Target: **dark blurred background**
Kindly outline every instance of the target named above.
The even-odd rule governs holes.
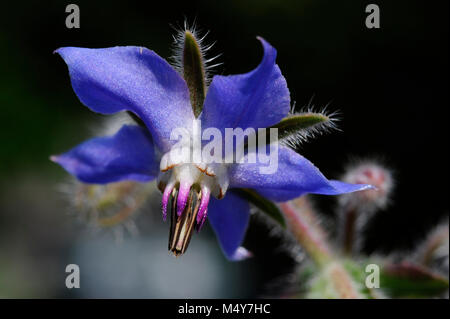
[[[168,225],[162,223],[159,212],[144,211],[136,221],[140,236],[128,236],[119,244],[109,234],[93,235],[67,213],[67,204],[58,187],[69,177],[62,169],[48,160],[49,155],[61,152],[92,136],[92,131],[103,117],[92,113],[79,102],[71,87],[66,66],[60,57],[51,53],[60,46],[103,47],[122,45],[146,46],[167,59],[171,54],[173,26],[182,26],[185,18],[211,33],[207,40],[218,41],[210,54],[223,53],[217,72],[221,74],[246,73],[260,62],[262,51],[255,37],[260,35],[277,48],[279,65],[288,83],[292,99],[300,107],[312,102],[319,108],[329,104],[329,110],[341,112],[340,132],[320,137],[302,146],[301,151],[330,178],[338,178],[349,161],[355,158],[377,158],[394,170],[396,185],[392,203],[387,210],[377,215],[368,230],[365,251],[369,253],[412,249],[419,239],[448,212],[448,6],[448,1],[373,1],[381,8],[381,29],[365,28],[365,8],[371,1],[276,0],[224,1],[110,1],[75,1],[81,12],[81,29],[67,29],[65,25],[67,1],[10,1],[2,5],[0,24],[0,103],[1,107],[0,146],[0,297],[253,297],[272,293],[268,287],[290,274],[295,263],[279,236],[268,235],[273,227],[254,217],[246,239],[247,247],[254,251],[256,258],[240,263],[229,263],[222,257],[210,228],[194,237],[187,255],[175,260],[166,251]],[[69,291],[64,287],[65,265],[75,263],[81,266],[81,289]],[[331,217],[336,198],[322,196],[314,198],[320,208]]]

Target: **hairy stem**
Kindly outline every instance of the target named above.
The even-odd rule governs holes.
[[[314,214],[306,202],[299,202],[304,201],[304,197],[297,200],[281,204],[280,206],[287,220],[288,227],[291,231],[297,240],[317,265],[323,266],[333,259],[327,243],[325,234],[318,224]]]

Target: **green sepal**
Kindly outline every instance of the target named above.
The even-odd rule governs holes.
[[[263,197],[253,190],[241,188],[233,190],[240,196],[248,201],[254,205],[269,216],[278,223],[284,228],[286,228],[286,223],[284,218],[281,212],[277,206],[271,201]]]
[[[449,283],[447,278],[433,272],[429,269],[422,266],[406,262],[398,264],[393,264],[385,266],[380,273],[380,288],[381,288],[392,297],[404,297],[408,298],[429,297],[436,297],[443,293],[449,289]]]
[[[199,116],[202,110],[204,101],[206,94],[206,85],[205,72],[202,52],[200,46],[195,37],[190,31],[186,31],[185,34],[182,60],[183,68],[183,77],[187,84],[189,91],[191,103],[195,117]]]
[[[329,117],[321,113],[314,113],[308,112],[289,116],[281,120],[278,124],[271,126],[271,128],[278,128],[278,138],[281,139],[288,137],[297,133],[298,132],[326,122],[330,121]],[[267,130],[267,134],[269,134],[270,130]]]

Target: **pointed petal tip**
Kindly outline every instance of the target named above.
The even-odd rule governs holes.
[[[60,47],[56,49],[51,53],[54,54],[59,54],[61,56],[63,55],[61,54],[64,49],[68,47]]]
[[[311,162],[288,147],[282,146],[279,150],[278,169],[275,174],[261,174],[260,170],[261,164],[246,164],[234,165],[230,171],[230,183],[231,187],[244,188],[249,188],[254,190],[266,198],[280,202],[290,200],[308,193],[327,195],[336,195],[374,189],[374,185],[364,184],[356,184],[348,183],[336,180],[328,180]]]
[[[61,155],[51,155],[50,157],[49,155],[49,160],[55,163],[58,163],[60,156]]]
[[[347,183],[340,181],[334,180],[330,180],[329,182],[331,187],[334,189],[334,194],[334,195],[338,195],[343,194],[356,192],[370,190],[376,190],[378,189],[374,186],[369,184],[357,184]],[[329,194],[329,195],[333,195],[333,194]]]
[[[376,186],[368,184],[353,184],[355,187],[359,187],[354,191],[358,191],[373,190],[377,191],[379,190]]]
[[[257,36],[256,39],[261,42],[262,45],[264,50],[264,56],[265,56],[269,53],[273,53],[274,55],[274,59],[275,59],[277,54],[277,50],[266,40],[262,37],[261,36]]]
[[[158,159],[154,149],[154,145],[143,129],[137,126],[130,126],[124,125],[114,136],[96,137],[82,143],[63,154],[50,156],[50,160],[60,165],[69,173],[85,183],[103,184],[125,180],[133,180],[139,182],[147,182],[155,178],[158,172]]]
[[[253,254],[245,248],[241,246],[237,248],[235,252],[231,257],[230,259],[234,261],[240,261],[248,259],[254,256],[253,255]]]
[[[265,44],[270,44],[261,36],[256,36],[256,39],[261,42]]]
[[[286,80],[282,75],[280,70],[276,62],[277,51],[267,42],[261,37],[257,37],[263,48],[263,52],[261,61],[257,67],[246,73],[230,75],[215,75],[212,80],[209,86],[201,116],[204,127],[212,127],[219,128],[224,135],[225,128],[265,128],[280,122],[289,112],[291,108],[290,101],[290,95]]]

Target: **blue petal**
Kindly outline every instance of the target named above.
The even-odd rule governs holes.
[[[373,188],[371,185],[363,184],[350,184],[338,181],[329,180],[309,161],[294,151],[284,146],[280,146],[278,157],[278,169],[272,174],[262,174],[259,169],[268,165],[259,162],[255,163],[251,163],[233,164],[229,171],[230,177],[230,187],[250,188],[254,189],[267,198],[278,201],[286,201],[300,196],[307,193],[330,195],[335,195],[363,190]]]
[[[219,200],[212,197],[208,208],[208,218],[210,223],[213,228],[224,253],[229,260],[241,260],[242,258],[241,250],[239,249],[244,239],[246,230],[249,222],[249,203],[231,191],[230,190],[223,199]]]
[[[210,127],[218,128],[224,132],[224,128],[234,128],[239,127],[245,130],[246,128],[251,127],[255,129],[268,127],[277,123],[288,114],[290,107],[290,94],[284,77],[283,77],[279,68],[275,63],[276,55],[276,50],[268,43],[263,39],[259,37],[264,49],[264,56],[262,61],[258,67],[249,73],[229,76],[214,76],[206,97],[202,115],[201,113],[202,124],[205,128]]]
[[[191,127],[194,116],[191,108],[188,89],[184,80],[167,62],[152,51],[145,48],[128,46],[130,47],[116,47],[100,49],[94,49],[70,47],[64,47],[57,50],[68,66],[73,88],[82,103],[94,111],[103,114],[110,114],[125,110],[132,111],[144,121],[151,133],[156,145],[165,151],[173,144],[169,139],[171,130],[177,127]]]
[[[96,183],[101,184],[125,180],[133,180],[141,182],[146,182],[155,178],[159,171],[159,162],[156,156],[153,143],[150,135],[147,130],[141,127],[124,125],[114,136],[94,138],[84,142],[66,153],[58,156],[52,156],[51,159],[55,162],[59,164],[71,174],[75,176],[81,181],[87,183]]]

